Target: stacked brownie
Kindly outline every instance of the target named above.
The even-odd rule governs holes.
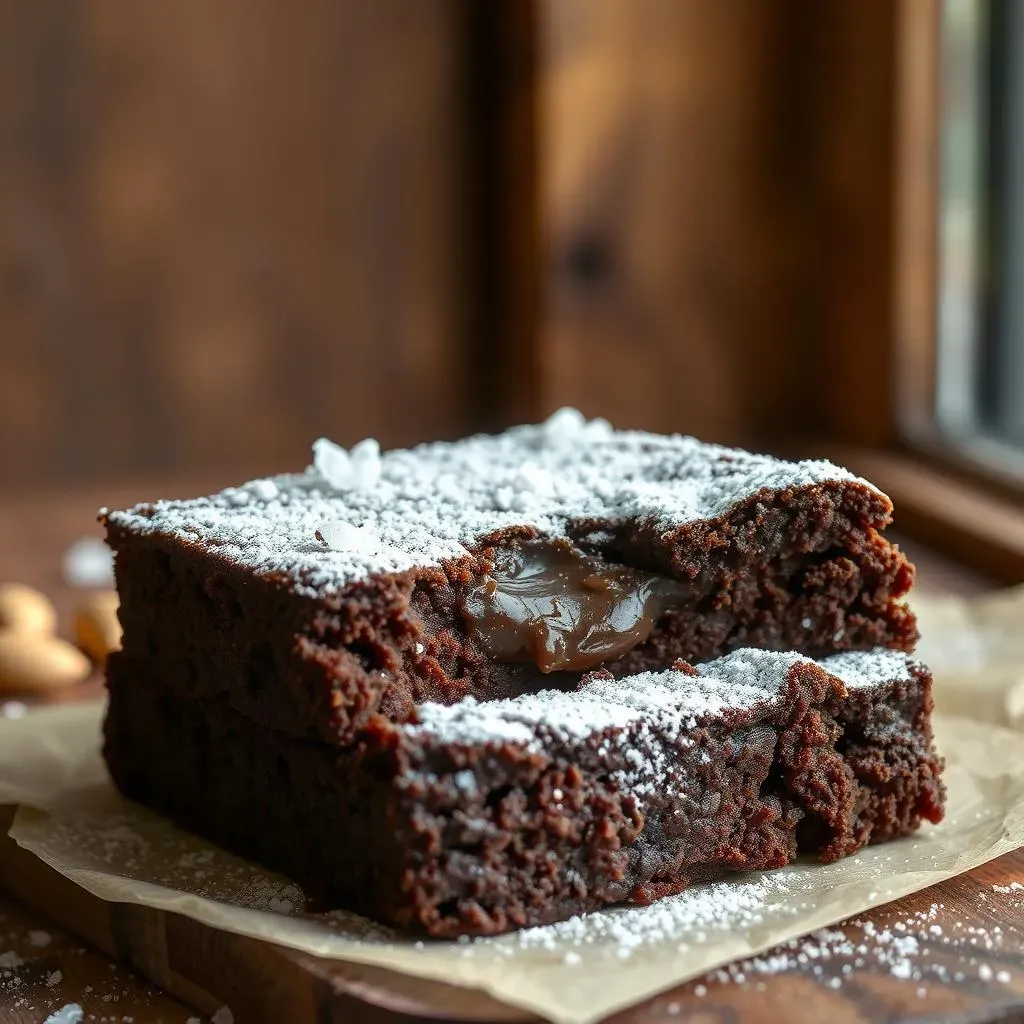
[[[346,451],[321,440],[306,473],[260,480],[199,500],[152,503],[105,515],[121,599],[124,649],[110,660],[105,755],[120,789],[227,848],[291,875],[317,900],[435,936],[494,933],[623,901],[646,902],[725,871],[780,866],[807,851],[829,861],[941,818],[943,794],[930,728],[930,676],[907,656],[917,638],[913,617],[903,603],[913,568],[882,535],[892,504],[871,485],[826,462],[787,462],[675,437],[625,432],[564,410],[543,425],[381,455],[372,441]]]

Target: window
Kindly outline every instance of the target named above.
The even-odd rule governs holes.
[[[1017,0],[944,0],[940,68],[940,130],[938,324],[935,411],[940,431],[975,461],[1024,478],[1024,5]]]

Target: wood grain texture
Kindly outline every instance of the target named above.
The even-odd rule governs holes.
[[[940,134],[940,5],[938,0],[900,0],[899,6],[896,95],[896,257],[894,286],[896,290],[895,327],[898,419],[904,433],[917,438],[934,432],[938,309]]]
[[[303,0],[295,4],[234,0],[212,6],[196,0],[146,7],[106,0],[73,6],[50,0],[17,0],[0,10],[0,475],[11,481],[73,480],[105,475],[216,468],[239,473],[302,465],[311,438],[326,432],[347,444],[370,433],[391,444],[456,434],[467,428],[460,406],[465,329],[460,277],[464,254],[462,132],[461,6],[454,0]]]
[[[99,901],[6,837],[15,809],[0,806],[0,887],[14,894],[24,904],[77,935],[109,957],[142,974],[195,1010],[210,1016],[222,1005],[229,1006],[239,1024],[326,1024],[351,1020],[354,1013],[363,1021],[397,1022],[423,1018],[456,1021],[524,1021],[536,1019],[499,1003],[477,991],[423,981],[377,969],[315,958],[257,940],[220,931],[179,916],[132,905]],[[7,1019],[0,1000],[0,1024],[39,1020],[13,1006]],[[86,1002],[70,984],[61,991],[68,1001]],[[75,972],[74,981],[83,991],[89,975]],[[135,986],[134,1001],[141,1005],[145,994]],[[119,1007],[119,1014],[134,1014],[132,1005]],[[103,980],[106,971],[95,972]]]
[[[808,50],[805,87],[814,95],[814,200],[811,211],[815,233],[809,255],[807,289],[810,307],[816,311],[810,328],[803,380],[817,382],[818,406],[813,428],[822,435],[855,444],[885,447],[897,441],[895,332],[896,324],[895,253],[897,60],[899,4],[846,1],[818,6],[814,45]]]
[[[188,0],[150,11],[110,0],[80,5],[15,0],[0,11],[0,339],[0,472],[13,483],[212,469],[236,476],[302,464],[311,437],[326,432],[346,443],[371,433],[390,445],[535,418],[566,402],[621,423],[764,447],[785,436],[815,434],[859,444],[890,444],[896,433],[895,341],[923,301],[922,224],[900,213],[929,167],[916,88],[929,45],[913,32],[936,13],[933,0],[903,0],[898,4],[804,0],[527,0],[358,0],[203,4]]]
[[[472,311],[472,409],[482,429],[498,429],[513,423],[536,421],[542,413],[540,390],[546,358],[538,328],[539,279],[536,262],[541,247],[537,171],[539,156],[537,80],[539,5],[531,0],[494,0],[485,4],[470,1],[467,7],[468,74],[473,84],[469,134],[475,171],[470,213],[473,261],[469,283],[476,296]]]
[[[134,1024],[184,1024],[196,1012],[123,964],[116,964],[104,954],[84,944],[79,936],[54,924],[51,919],[0,892],[0,951],[15,953],[23,963],[18,968],[0,976],[0,1024],[39,1024],[55,1011],[70,1003],[79,1003],[87,1021],[123,1022],[124,1017],[131,1017]]]
[[[893,437],[894,100],[896,7],[842,0],[825,5],[806,0],[731,0],[716,5],[674,0],[554,0],[540,5],[537,84],[539,244],[538,328],[543,356],[539,403],[545,409],[567,402],[631,426],[686,431],[728,442],[763,445],[788,434],[813,434],[887,444]]]
[[[315,958],[256,940],[217,931],[183,917],[136,906],[106,903],[90,896],[5,837],[0,840],[0,885],[15,890],[22,901],[152,980],[188,1004],[208,1014],[226,1003],[241,1024],[322,1024],[356,1019],[383,1024],[417,1021],[492,1022],[532,1022],[538,1018],[498,1003],[480,992],[345,963]],[[854,968],[855,956],[811,957],[802,964],[781,948],[767,952],[762,959],[785,958],[791,965],[768,974],[750,969],[739,982],[712,975],[689,982],[607,1019],[618,1024],[648,1024],[675,1019],[756,1022],[783,1019],[806,1024],[832,1018],[853,1024],[942,1019],[957,1024],[1018,1021],[1024,1010],[1024,928],[1019,911],[993,897],[993,886],[1006,886],[1024,876],[1024,851],[1018,851],[964,875],[867,913],[837,929],[855,945],[865,943],[865,928],[890,929],[934,906],[929,924],[948,936],[972,921],[979,935],[988,936],[1000,928],[1000,948],[994,953],[982,937],[965,945],[942,945],[935,938],[927,962],[930,972],[942,965],[950,982],[900,977],[883,965]],[[1,1024],[26,1024],[35,1018],[0,1008]],[[0,825],[5,834],[13,810],[0,808]],[[87,968],[74,974],[74,984],[84,985],[92,975]],[[133,985],[133,996],[140,1004],[153,996]],[[135,1004],[127,1003],[118,1012],[135,1014]],[[164,1017],[138,1015],[139,1024]]]
[[[543,248],[537,262],[543,276],[540,330],[544,357],[541,405],[573,404],[622,424],[662,430],[692,430],[724,440],[736,440],[750,433],[748,372],[763,315],[757,234],[769,235],[779,247],[777,266],[786,269],[787,239],[759,199],[760,158],[772,101],[754,102],[764,83],[777,8],[748,0],[713,4],[651,0],[623,5],[612,0],[559,0],[541,5],[538,82],[540,157],[538,194]]]

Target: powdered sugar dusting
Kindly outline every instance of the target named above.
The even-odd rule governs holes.
[[[563,537],[573,520],[592,519],[610,525],[647,525],[666,531],[682,525],[719,517],[759,493],[831,483],[838,487],[865,483],[844,470],[824,461],[788,462],[704,443],[688,437],[613,430],[604,420],[587,421],[576,411],[562,409],[543,425],[516,427],[504,433],[381,453],[371,438],[348,451],[323,438],[314,443],[313,465],[301,474],[283,475],[230,488],[214,496],[188,501],[163,501],[109,514],[110,522],[141,533],[159,533],[214,549],[262,574],[284,574],[304,593],[330,593],[368,575],[403,571],[463,556],[483,538],[513,527],[527,527],[550,537]],[[378,544],[354,546],[318,543],[315,535],[340,523],[369,531]]]
[[[482,745],[512,742],[536,753],[545,753],[553,743],[573,745],[613,729],[627,732],[628,740],[616,739],[615,746],[625,749],[627,767],[614,774],[617,782],[643,802],[645,797],[666,787],[675,752],[693,744],[689,736],[697,726],[730,709],[768,713],[781,701],[783,687],[794,664],[814,662],[799,654],[742,649],[696,668],[696,674],[673,669],[642,673],[618,679],[593,678],[575,692],[551,690],[483,703],[470,698],[451,706],[430,702],[417,706],[418,723],[409,730],[447,744]],[[845,681],[848,675],[858,687],[910,680],[912,663],[904,653],[877,650],[852,658],[838,656],[822,660],[821,666]]]
[[[618,679],[595,678],[575,692],[551,690],[480,703],[470,698],[450,706],[429,702],[417,707],[418,729],[450,742],[475,744],[499,741],[532,744],[541,749],[540,736],[572,742],[611,728],[622,728],[643,720],[663,734],[677,736],[727,709],[750,709],[776,701],[792,667],[799,662],[814,663],[798,653],[742,649],[696,667],[696,675],[672,669],[642,673]],[[820,665],[850,686],[866,686],[911,679],[911,660],[901,652],[878,649],[869,652],[835,655],[821,660]]]
[[[914,661],[901,652],[880,648],[866,651],[851,651],[841,652],[824,658],[820,663],[827,671],[836,676],[850,689],[870,688],[884,682],[906,681],[911,678],[911,666]]]
[[[569,946],[581,950],[591,947],[610,947],[619,959],[628,959],[634,951],[669,941],[681,942],[680,954],[689,946],[705,943],[709,933],[725,924],[738,932],[753,929],[764,922],[766,907],[777,913],[781,899],[800,889],[808,872],[790,868],[786,873],[754,873],[744,876],[731,877],[728,881],[696,886],[647,906],[625,907],[603,911],[599,914],[583,914],[554,924],[524,929],[514,936],[515,945],[521,948],[560,949]],[[799,903],[786,911],[798,915]],[[505,940],[510,948],[513,940]]]

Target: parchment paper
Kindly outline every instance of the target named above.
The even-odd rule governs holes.
[[[932,668],[936,678],[936,706],[940,711],[1024,730],[1024,587],[1016,587],[968,600],[955,596],[919,598],[912,602],[919,621],[921,639],[915,655]]]
[[[800,863],[776,872],[748,874],[692,890],[649,907],[604,911],[561,925],[465,943],[415,942],[350,914],[308,915],[301,913],[302,893],[293,884],[180,831],[154,815],[121,799],[110,786],[97,750],[101,705],[61,706],[0,723],[0,802],[21,804],[10,833],[18,843],[99,897],[172,910],[216,927],[273,941],[320,955],[372,964],[414,975],[483,989],[506,1003],[527,1009],[560,1024],[585,1024],[723,964],[933,884],[1024,845],[1024,735],[1008,726],[1024,717],[1016,702],[1024,680],[1024,590],[966,603],[955,599],[916,601],[925,637],[920,653],[936,670],[938,703],[947,712],[936,716],[937,741],[948,762],[949,811],[943,825],[923,828],[917,836],[866,850],[837,864]]]

